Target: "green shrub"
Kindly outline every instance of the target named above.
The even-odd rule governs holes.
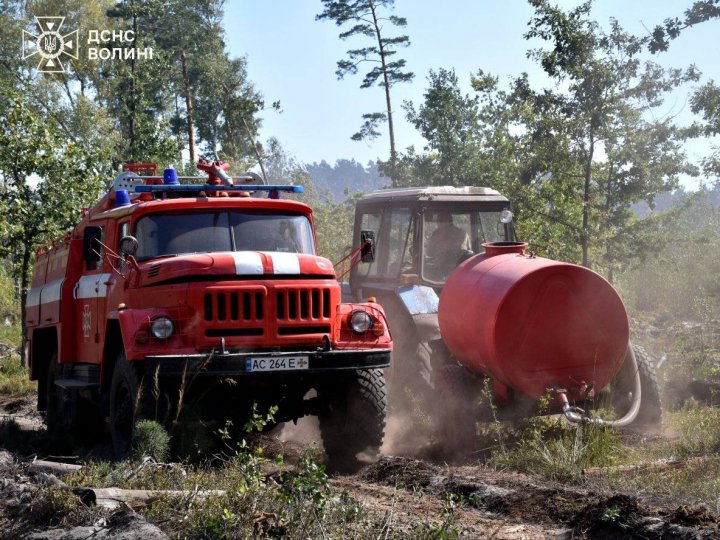
[[[162,462],[166,460],[170,453],[170,436],[162,425],[155,421],[151,420],[142,420],[136,423],[134,430],[132,455],[137,459],[142,459],[145,457],[152,457],[155,461]]]

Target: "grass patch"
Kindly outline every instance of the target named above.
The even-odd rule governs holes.
[[[642,464],[635,470],[608,471],[593,481],[598,485],[614,490],[640,494],[657,504],[670,505],[705,504],[712,510],[720,512],[720,409],[706,407],[687,406],[676,412],[666,413],[664,426],[667,437],[645,441],[638,447],[626,448],[622,460],[623,464]],[[642,466],[661,460],[688,460],[675,466],[664,467]]]
[[[19,396],[26,396],[36,392],[36,382],[30,380],[26,369],[18,355],[12,353],[8,353],[0,356],[0,395]]]
[[[19,324],[6,325],[3,321],[0,314],[0,343],[5,344],[13,348],[20,347],[22,333],[21,332],[21,328]]]
[[[490,457],[489,464],[496,467],[540,475],[548,479],[567,482],[580,482],[583,468],[608,466],[619,462],[623,450],[618,435],[611,429],[605,426],[593,425],[572,425],[560,417],[540,417],[525,419],[516,432],[499,434],[499,444]]]
[[[161,489],[186,490],[189,496],[160,498],[141,510],[147,519],[159,525],[168,534],[179,537],[206,538],[246,538],[260,536],[299,538],[345,537],[349,534],[356,537],[366,537],[368,524],[377,532],[383,523],[370,523],[359,502],[345,493],[337,493],[331,487],[323,467],[309,457],[302,456],[293,468],[285,467],[278,473],[278,467],[283,465],[281,458],[267,459],[261,450],[247,450],[226,458],[221,467],[184,464],[163,465],[145,464],[139,466],[134,460],[118,463],[97,462],[65,479],[71,486],[118,487],[129,489]],[[202,498],[192,495],[204,490],[224,490],[226,494]],[[271,476],[267,474],[268,469],[275,470]]]

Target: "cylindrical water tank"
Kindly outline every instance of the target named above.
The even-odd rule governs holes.
[[[570,392],[569,397],[581,397],[583,385],[591,385],[597,391],[609,383],[620,368],[629,344],[629,327],[627,313],[616,291],[604,278],[587,268],[524,254],[525,243],[514,242],[485,243],[485,253],[479,254],[462,263],[447,280],[440,297],[439,322],[443,339],[452,353],[470,370],[483,373],[511,388],[536,399],[542,397],[550,388],[563,388]]]

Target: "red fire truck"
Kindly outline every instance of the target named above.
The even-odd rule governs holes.
[[[329,461],[335,468],[354,468],[358,453],[379,448],[384,435],[386,395],[383,369],[389,365],[392,344],[383,309],[375,302],[343,303],[332,263],[318,254],[311,208],[298,201],[280,198],[281,192],[303,192],[300,186],[268,186],[257,182],[257,176],[227,177],[225,163],[201,161],[197,166],[208,174],[197,184],[184,184],[171,167],[156,177],[152,164],[134,165],[116,178],[113,188],[92,208],[84,212],[81,222],[62,240],[37,249],[32,286],[27,297],[27,329],[29,374],[38,384],[38,405],[51,429],[103,430],[100,419],[108,426],[115,453],[123,457],[131,447],[134,422],[139,418],[178,419],[178,408],[197,399],[201,412],[213,418],[242,422],[254,407],[261,412],[277,405],[276,421],[294,420],[305,415],[317,415]],[[150,168],[150,176],[136,174]]]

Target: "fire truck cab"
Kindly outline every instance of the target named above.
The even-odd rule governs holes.
[[[277,405],[276,421],[294,420],[308,414],[319,416],[322,436],[331,465],[345,470],[357,465],[356,454],[382,445],[385,422],[385,383],[382,368],[389,366],[392,344],[382,306],[372,302],[343,303],[332,262],[318,255],[311,207],[297,201],[279,198],[282,192],[303,192],[300,186],[247,185],[248,176],[232,179],[223,173],[227,164],[202,162],[197,166],[208,173],[204,184],[183,184],[173,169],[166,169],[163,175],[142,177],[130,170],[118,176],[112,189],[92,208],[84,212],[81,222],[62,240],[37,250],[32,286],[27,297],[28,364],[31,378],[38,381],[38,407],[45,411],[49,428],[103,429],[95,419],[106,420],[117,456],[127,455],[132,442],[133,426],[138,417],[162,420],[179,417],[179,410],[201,396],[199,408],[212,419],[231,419],[241,425],[255,407],[261,412]]]

